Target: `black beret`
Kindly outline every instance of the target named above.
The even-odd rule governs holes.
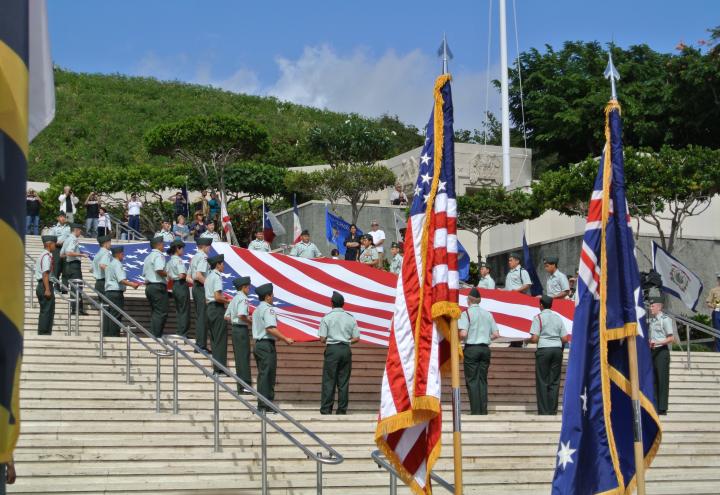
[[[113,255],[116,254],[125,252],[124,251],[124,246],[120,245],[114,245],[116,246],[112,246],[110,250]]]
[[[485,262],[480,262],[478,268],[482,268],[484,267],[489,269],[490,267],[490,265]]]
[[[514,258],[518,260],[518,261],[522,260],[522,258],[520,254],[516,252],[512,252],[514,253],[510,253],[509,258]]]
[[[476,298],[480,298],[481,296],[479,291],[478,288],[474,287],[475,288],[472,288],[469,294],[470,297]]]
[[[84,225],[79,223],[70,223],[70,228],[73,229],[79,229],[84,230]]]
[[[331,298],[331,302],[334,307],[342,307],[344,304],[344,299],[343,295],[336,291],[333,291]]]
[[[57,242],[57,236],[53,235],[43,235],[41,238],[42,242],[44,243],[53,242]]]
[[[209,257],[207,261],[210,266],[213,267],[219,263],[224,262],[224,254],[221,254],[210,257]]]
[[[544,259],[544,263],[557,265],[559,261],[559,258],[556,256],[549,256]]]
[[[250,277],[246,276],[242,276],[244,277],[239,277],[234,279],[233,282],[234,287],[238,290],[240,290],[243,286],[250,285],[251,281]]]
[[[663,299],[660,297],[649,297],[648,299],[648,303],[650,304],[659,303],[663,303]]]
[[[543,295],[541,298],[541,302],[544,307],[548,308],[548,309],[552,307],[553,302],[553,298],[547,295]]]
[[[112,236],[110,235],[104,235],[102,236],[98,236],[97,239],[98,244],[103,244],[107,242],[112,240]]]
[[[391,248],[399,248],[399,244],[396,242],[392,242],[391,244]]]
[[[164,242],[164,238],[161,236],[157,236],[153,238],[150,241],[151,246],[153,246],[159,244],[163,244]]]
[[[302,231],[301,234],[302,235],[310,235],[309,231],[306,229]]]
[[[208,246],[212,244],[212,240],[214,240],[210,237],[201,237],[197,239],[196,240],[196,244],[199,246]]]
[[[60,216],[67,217],[67,214],[65,212],[61,211],[55,216]]]
[[[256,287],[255,291],[258,298],[262,301],[265,297],[273,292],[273,284],[271,283],[267,283]]]
[[[173,247],[185,247],[185,243],[181,240],[174,240],[171,244],[170,246]]]
[[[362,237],[362,239],[369,240],[372,244],[373,242],[373,237],[369,234],[364,234]]]

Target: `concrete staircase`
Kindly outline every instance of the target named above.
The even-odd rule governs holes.
[[[106,339],[104,360],[98,357],[98,314],[81,317],[80,336],[65,336],[66,303],[58,300],[55,333],[51,336],[36,335],[37,309],[27,307],[22,387],[22,434],[16,454],[18,480],[8,493],[155,493],[252,494],[260,492],[260,423],[240,404],[221,391],[221,452],[213,452],[213,389],[211,381],[185,360],[179,360],[180,414],[172,414],[172,364],[168,358],[161,360],[161,413],[155,413],[155,357],[134,342],[131,355],[132,384],[125,384],[126,359],[125,338]],[[554,465],[560,418],[535,416],[533,352],[529,349],[493,348],[490,383],[490,415],[482,417],[463,416],[464,465],[466,493],[548,493]],[[318,411],[322,348],[316,344],[279,345],[277,403],[345,456],[345,463],[323,469],[324,494],[387,494],[388,476],[370,460],[385,350],[368,346],[355,347],[349,416],[321,416]],[[648,494],[718,494],[720,455],[720,357],[707,353],[693,355],[693,369],[685,371],[683,354],[673,355],[670,414],[663,418],[664,441],[648,477]],[[315,464],[283,437],[269,428],[269,485],[272,494],[303,494],[315,492]],[[443,455],[435,470],[451,482],[450,435],[445,435]],[[130,309],[140,322],[147,308],[141,291],[129,291]],[[38,238],[28,239],[28,251],[34,258],[40,250]],[[445,410],[445,431],[451,431],[449,410]],[[295,433],[288,421],[277,420],[283,427]],[[25,294],[33,295],[28,275]]]

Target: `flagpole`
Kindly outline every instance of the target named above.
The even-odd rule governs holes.
[[[631,391],[631,397],[633,408],[633,429],[634,441],[635,477],[638,495],[645,495],[645,466],[642,427],[642,411],[640,401],[639,379],[637,345],[637,336],[633,335],[625,339],[627,346]],[[604,75],[611,83],[611,100],[617,100],[616,85],[616,80],[620,80],[620,76],[612,61],[612,54],[609,50],[609,59]],[[610,153],[609,144],[606,153]]]

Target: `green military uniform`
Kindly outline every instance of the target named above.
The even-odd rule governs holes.
[[[34,277],[37,282],[36,289],[36,294],[40,308],[38,324],[38,334],[43,335],[51,335],[54,321],[55,305],[55,296],[51,286],[51,295],[49,298],[45,297],[45,287],[43,283],[43,274],[47,272],[49,276],[52,275],[53,265],[53,254],[46,250],[36,259],[34,273]]]
[[[477,287],[481,289],[495,289],[496,285],[494,280],[489,274],[483,277],[480,277],[478,282]]]
[[[255,339],[254,355],[258,371],[257,380],[257,391],[267,399],[273,402],[276,377],[277,360],[275,345],[275,337],[267,332],[267,327],[277,327],[277,320],[273,306],[264,301],[264,296],[272,291],[272,286],[268,289],[264,288],[271,284],[266,284],[255,289],[261,301],[253,314],[252,327],[253,338]],[[257,407],[262,410],[268,410],[260,401]]]
[[[158,270],[164,271],[166,266],[164,255],[160,250],[155,249],[145,258],[143,269],[143,276],[146,286],[145,293],[151,307],[151,316],[150,331],[152,335],[158,338],[162,337],[168,314],[168,306],[169,298],[166,283],[166,278],[157,273]],[[153,245],[162,242],[161,238],[153,238]]]
[[[655,377],[654,386],[656,404],[658,412],[663,414],[668,410],[669,394],[670,366],[670,354],[668,345],[655,345],[651,351]],[[654,316],[649,316],[648,321],[651,342],[659,342],[674,334],[673,324],[671,319],[665,314],[661,312]]]
[[[114,257],[105,271],[105,297],[122,311],[124,308],[124,293],[126,286],[120,282],[127,280],[127,274],[121,262]],[[116,322],[108,318],[103,328],[103,333],[105,336],[116,337],[120,336],[120,328]],[[111,306],[108,310],[111,315],[119,321],[121,320],[120,312]],[[117,252],[123,248],[122,247],[113,247],[113,251]]]
[[[223,290],[222,283],[222,277],[218,271],[213,268],[207,276],[204,287],[207,312],[208,325],[212,342],[212,356],[216,361],[224,366],[227,366],[227,326],[224,319],[225,311],[225,304],[215,301],[215,293]],[[209,262],[222,257],[222,255],[210,258]]]
[[[50,234],[57,237],[56,247],[52,254],[53,256],[53,270],[51,274],[58,280],[60,280],[63,273],[64,261],[60,256],[61,249],[65,240],[71,233],[70,225],[68,223],[62,224],[58,222],[55,226],[50,229]]]
[[[176,312],[176,333],[182,336],[187,336],[189,330],[190,318],[190,294],[186,279],[186,270],[185,265],[181,257],[177,255],[172,255],[167,265],[168,279],[173,281],[172,291]]]
[[[487,408],[488,398],[488,382],[487,377],[491,359],[491,352],[489,346],[493,335],[499,331],[492,314],[475,303],[470,305],[462,314],[458,322],[458,328],[467,332],[464,351],[464,371],[472,415],[485,415],[489,412]]]
[[[70,233],[64,240],[62,248],[60,252],[61,258],[64,258],[63,274],[62,276],[63,282],[69,289],[69,280],[83,280],[81,262],[82,257],[76,256],[67,256],[66,253],[71,252],[76,253],[80,251],[78,238],[74,234]],[[80,291],[79,301],[75,301],[75,289],[70,292],[70,299],[73,313],[78,312],[83,313],[83,304],[82,291]],[[78,224],[72,224],[71,228],[83,227]]]
[[[390,268],[389,270],[391,273],[400,274],[402,270],[402,265],[403,259],[402,254],[398,253],[396,254],[395,254],[390,263]]]
[[[242,286],[251,284],[249,277],[243,277],[233,281],[237,292],[225,311],[225,317],[230,319],[232,331],[232,337],[236,375],[248,385],[252,387],[252,381],[250,361],[250,352],[251,348],[250,337],[250,332],[246,320],[239,319],[242,316],[249,316],[249,302],[247,297],[241,290]],[[242,392],[242,388],[238,383],[238,393]]]
[[[505,282],[505,290],[516,290],[525,285],[531,285],[532,283],[528,272],[520,265],[519,265],[508,272]]]
[[[251,250],[266,252],[270,252],[271,250],[269,243],[263,240],[254,239],[254,240],[249,243],[248,249]]]
[[[546,282],[546,290],[547,294],[553,297],[565,291],[569,291],[570,289],[569,282],[567,276],[559,270],[555,270],[553,274],[549,275]]]
[[[379,259],[379,255],[377,249],[371,245],[366,248],[361,250],[358,261],[362,263],[372,265],[375,261]]]
[[[162,230],[155,233],[154,237],[160,237],[164,240],[162,241],[170,243],[174,241],[175,240],[175,236],[174,235],[171,231],[167,230]]]
[[[327,338],[324,359],[321,393],[321,414],[332,414],[336,387],[338,392],[338,403],[337,414],[345,414],[348,408],[349,396],[349,386],[352,364],[351,339],[359,338],[359,329],[355,318],[340,307],[335,307],[321,319],[318,336]]]
[[[552,415],[557,414],[559,387],[563,355],[561,338],[566,336],[567,332],[561,317],[549,309],[544,309],[533,319],[530,334],[539,336],[536,353],[536,391],[538,414],[543,415]]]
[[[322,256],[320,251],[314,243],[310,242],[305,243],[301,241],[295,244],[290,252],[290,256],[300,257],[309,259],[321,257]]]
[[[192,257],[190,265],[188,270],[188,274],[193,281],[192,296],[194,302],[196,315],[195,324],[195,331],[196,345],[202,349],[207,349],[207,308],[205,300],[205,291],[202,283],[197,280],[196,276],[199,272],[205,277],[209,270],[207,262],[207,254],[199,249],[196,254]],[[198,239],[197,246],[208,245],[211,243],[211,239]]]

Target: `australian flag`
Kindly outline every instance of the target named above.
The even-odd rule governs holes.
[[[572,341],[565,384],[562,421],[552,494],[569,494],[630,493],[635,487],[634,427],[627,339],[636,339],[639,378],[642,446],[645,465],[650,465],[660,445],[661,428],[653,402],[653,373],[639,275],[625,193],[623,153],[621,136],[622,130],[619,104],[613,99],[606,108],[606,143],[591,199],[581,254],[578,285],[578,300],[573,322]]]

